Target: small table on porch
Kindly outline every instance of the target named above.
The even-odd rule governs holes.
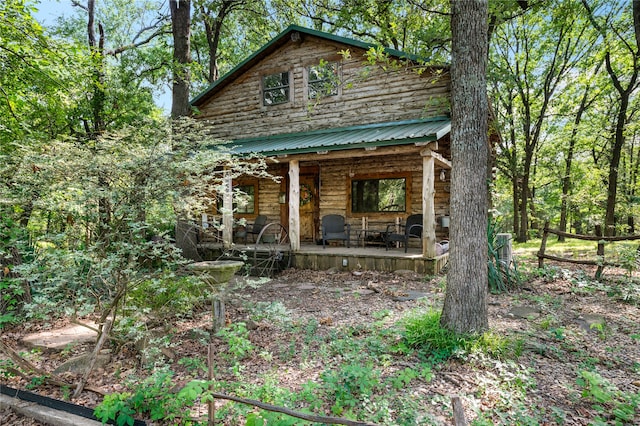
[[[358,232],[358,246],[364,247],[371,246],[385,246],[386,230],[367,229],[363,229]]]

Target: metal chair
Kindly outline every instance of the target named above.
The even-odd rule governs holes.
[[[247,235],[253,235],[253,239],[255,242],[262,229],[266,226],[267,220],[267,215],[258,215],[252,225],[248,224],[246,226],[246,231],[245,231]],[[246,242],[246,235],[245,240]]]
[[[386,250],[388,250],[392,243],[399,242],[403,244],[405,253],[407,252],[409,240],[411,238],[417,238],[422,239],[423,223],[423,214],[415,214],[409,216],[406,221],[405,225],[400,225],[400,230],[403,232],[397,233],[395,229],[396,225],[394,224],[387,226],[387,231],[385,235],[385,242]]]
[[[346,224],[344,216],[332,214],[333,215],[327,215],[322,218],[322,225],[321,227],[323,248],[326,248],[326,241],[331,240],[345,240],[347,248],[350,248],[350,224]]]

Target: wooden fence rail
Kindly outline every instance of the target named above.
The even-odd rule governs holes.
[[[604,248],[606,243],[611,242],[640,240],[640,235],[624,236],[602,236],[602,229],[600,225],[596,225],[595,230],[596,236],[588,235],[572,234],[562,231],[549,228],[549,222],[545,222],[542,240],[539,251],[537,255],[539,268],[544,267],[544,259],[554,260],[554,261],[585,265],[598,266],[595,277],[599,279],[605,266],[619,266],[619,264],[605,261],[604,256],[605,252]],[[549,234],[552,234],[580,240],[593,241],[597,241],[597,260],[583,260],[566,258],[545,254],[547,238]]]

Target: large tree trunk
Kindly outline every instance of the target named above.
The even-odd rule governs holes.
[[[190,114],[189,97],[190,72],[189,65],[191,61],[190,48],[191,3],[191,0],[169,0],[172,23],[172,30],[174,46],[173,58],[174,62],[174,67],[171,117],[176,118]]]
[[[488,126],[488,102],[486,88],[486,71],[488,44],[488,0],[452,0],[452,62],[451,66],[452,82],[452,120],[451,147],[453,162],[452,166],[451,221],[450,235],[451,239],[450,268],[447,279],[447,287],[441,321],[443,327],[461,333],[484,332],[488,327],[488,315],[487,304],[488,282],[487,255],[488,250],[487,231],[487,196]]]

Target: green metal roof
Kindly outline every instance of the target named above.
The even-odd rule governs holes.
[[[380,123],[295,133],[284,134],[235,140],[230,143],[232,152],[238,155],[243,155],[254,153],[270,156],[325,152],[358,148],[377,147],[435,141],[449,133],[451,128],[450,120],[447,116],[427,119]]]
[[[300,32],[300,33],[325,39],[360,48],[367,50],[377,45],[360,41],[295,25],[291,25],[254,53],[220,78],[191,100],[190,104],[194,106],[201,106],[215,92],[228,84],[262,58],[272,52],[286,43],[290,40],[289,34],[293,32]],[[384,48],[384,51],[389,55],[414,61],[420,61],[425,59],[412,54],[389,48]]]

